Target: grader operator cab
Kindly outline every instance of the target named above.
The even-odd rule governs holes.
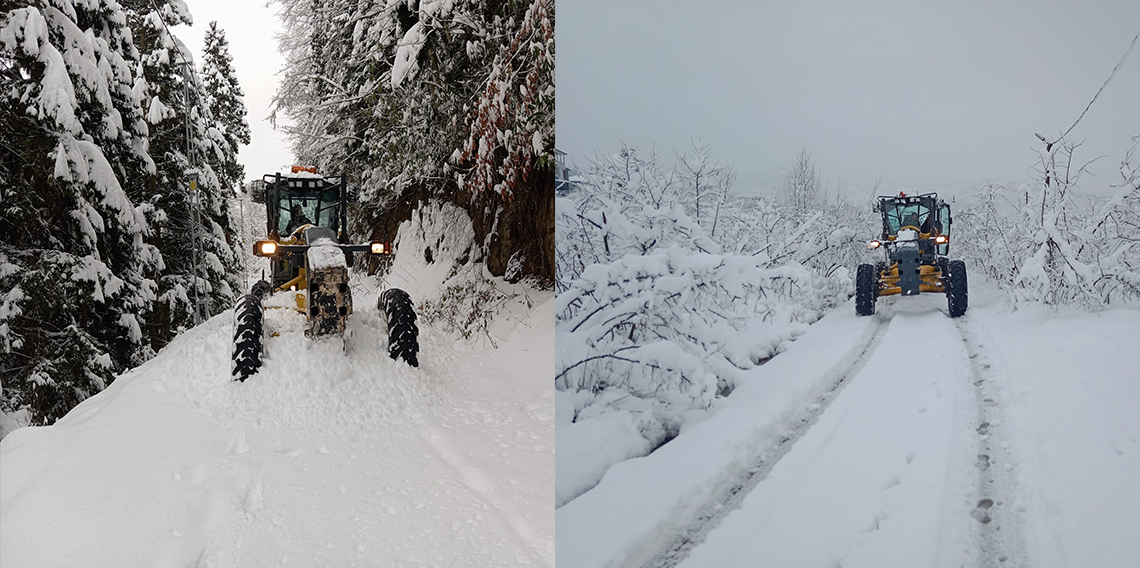
[[[856,312],[860,317],[874,314],[877,297],[891,295],[917,295],[921,293],[942,293],[947,296],[949,316],[955,318],[964,314],[968,306],[966,269],[963,261],[948,259],[951,221],[950,208],[934,193],[911,196],[901,193],[897,196],[880,196],[875,210],[882,214],[882,233],[879,238],[868,243],[868,249],[883,249],[885,260],[873,264],[862,264],[858,267],[856,279]]]
[[[353,253],[364,252],[374,255],[390,255],[392,251],[389,243],[349,244],[346,213],[350,197],[346,176],[320,176],[311,168],[295,167],[290,175],[277,174],[267,175],[251,191],[252,200],[267,207],[267,238],[254,243],[254,254],[271,260],[270,278],[253,284],[250,294],[240,297],[236,306],[232,376],[242,382],[260,368],[263,338],[263,301],[276,294],[293,294],[295,309],[305,315],[308,325],[305,333],[311,337],[331,335],[344,336],[347,319],[353,309],[348,269],[353,265]],[[418,330],[410,296],[400,289],[387,289],[379,295],[378,306],[388,330],[390,357],[402,359],[412,366],[418,366]]]

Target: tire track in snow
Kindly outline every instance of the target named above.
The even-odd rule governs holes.
[[[977,459],[975,463],[978,473],[976,505],[971,515],[976,521],[978,555],[975,566],[982,568],[1000,568],[1024,566],[1027,561],[1020,517],[1014,500],[1015,483],[1006,432],[1002,428],[1001,410],[994,398],[990,388],[995,375],[991,362],[978,338],[969,328],[968,322],[960,319],[955,322],[968,353],[977,409]]]
[[[742,475],[732,480],[720,490],[713,492],[714,497],[699,508],[693,520],[677,532],[660,551],[652,555],[642,568],[674,568],[686,558],[692,549],[704,542],[708,534],[715,529],[728,514],[740,507],[744,499],[758,484],[764,480],[775,466],[816,423],[818,419],[853,377],[857,376],[873,353],[877,350],[890,323],[889,317],[876,316],[875,329],[852,364],[827,385],[822,395],[804,409],[799,416],[790,421],[791,429],[778,439],[774,445],[766,447],[753,459]]]

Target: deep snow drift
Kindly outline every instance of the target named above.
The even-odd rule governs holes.
[[[117,379],[106,391],[85,401],[52,427],[18,429],[0,443],[0,534],[0,566],[37,566],[549,566],[553,564],[553,395],[549,386],[553,364],[553,292],[530,292],[504,306],[490,331],[498,338],[495,349],[469,344],[420,321],[420,368],[388,359],[382,321],[376,309],[377,278],[354,273],[351,338],[312,340],[303,335],[304,316],[290,310],[267,309],[264,368],[242,384],[229,380],[233,311],[220,314],[176,339],[154,359]],[[417,304],[441,284],[422,254],[398,257],[385,284],[410,291]],[[414,249],[414,237],[403,236],[403,245]]]
[[[980,278],[972,287],[973,304],[965,317],[950,321],[941,295],[880,300],[876,317],[857,318],[850,303],[816,323],[785,352],[755,370],[712,415],[649,456],[611,466],[597,486],[557,510],[558,565],[581,567],[642,566],[795,566],[823,568],[873,566],[1132,566],[1140,555],[1140,465],[1140,353],[1134,347],[1140,328],[1140,310],[1122,309],[1093,314],[1008,309]]]

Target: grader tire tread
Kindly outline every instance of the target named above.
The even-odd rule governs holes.
[[[402,290],[396,289],[388,289],[379,296],[378,307],[387,321],[389,340],[389,355],[393,360],[402,359],[411,366],[418,367],[417,354],[419,350],[418,339],[418,328],[416,324],[416,316],[410,296]]]
[[[875,267],[869,264],[862,264],[858,266],[856,281],[856,312],[858,316],[869,316],[875,314],[876,291],[876,287],[878,279],[874,272]]]
[[[956,318],[964,315],[968,307],[968,288],[966,268],[963,260],[953,260],[948,263],[948,309],[950,318]]]
[[[242,382],[257,372],[261,365],[263,323],[261,297],[254,294],[247,294],[240,297],[235,307],[235,318],[231,372],[231,377]]]

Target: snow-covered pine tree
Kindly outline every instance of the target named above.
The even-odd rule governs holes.
[[[225,162],[229,145],[222,132],[211,126],[213,119],[189,50],[167,27],[180,24],[193,25],[190,13],[183,0],[164,0],[157,2],[133,2],[127,6],[128,18],[140,56],[140,90],[143,94],[143,106],[150,131],[150,152],[156,167],[142,194],[149,206],[153,231],[151,240],[163,254],[164,266],[158,277],[159,297],[148,327],[155,347],[161,347],[181,329],[193,325],[195,292],[208,303],[209,313],[214,314],[232,307],[239,276],[238,264],[241,258],[234,248],[239,245],[230,221],[226,191],[211,163]],[[200,238],[202,273],[194,274],[194,250],[196,238]],[[199,204],[198,234],[195,229],[194,200]]]
[[[247,111],[243,98],[244,94],[237,80],[224,30],[217,27],[217,21],[212,21],[205,36],[203,52],[202,82],[208,107],[213,118],[215,127],[219,130],[226,143],[221,155],[213,154],[206,155],[220,179],[223,188],[233,190],[241,187],[245,174],[243,165],[236,160],[239,147],[250,143],[250,129],[246,119]]]
[[[146,205],[136,206],[137,184],[154,166],[147,153],[147,131],[140,105],[141,94],[132,70],[139,60],[121,8],[114,0],[93,3],[52,0],[48,2],[17,2],[0,15],[0,242],[0,374],[4,375],[3,409],[28,408],[33,424],[50,424],[82,400],[104,388],[117,371],[142,361],[151,352],[140,327],[155,296],[156,283],[148,278],[163,262],[157,250],[143,240],[147,236]]]

